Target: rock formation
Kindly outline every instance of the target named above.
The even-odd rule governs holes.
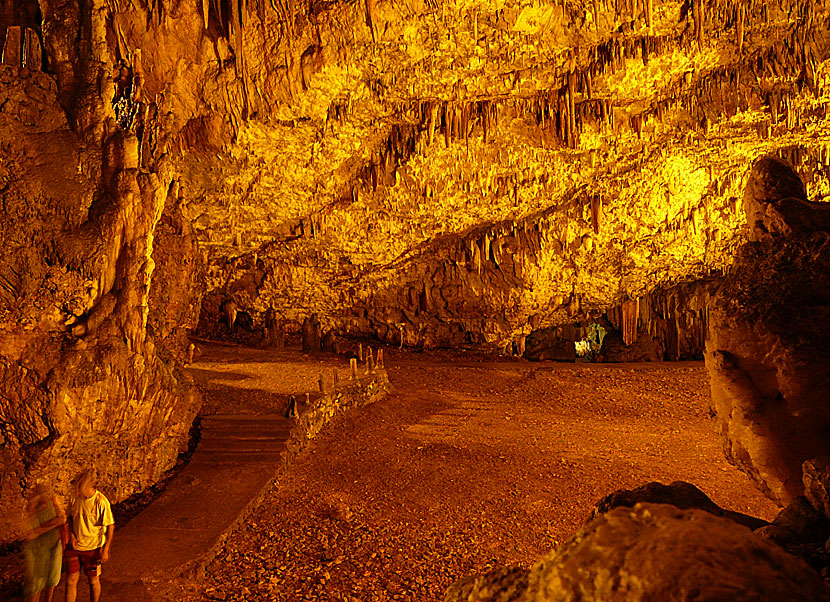
[[[498,571],[458,583],[448,590],[445,602],[477,601],[482,602],[606,602],[643,600],[680,601],[702,601],[809,600],[818,602],[830,599],[830,591],[815,571],[777,546],[753,535],[750,530],[731,521],[697,509],[682,510],[667,504],[638,503],[632,508],[620,507],[592,519],[569,541],[534,565],[531,570]]]
[[[802,493],[802,462],[829,453],[830,407],[827,403],[826,384],[830,378],[830,326],[830,205],[807,201],[804,185],[790,167],[776,158],[764,158],[755,163],[748,183],[744,203],[752,240],[743,246],[730,273],[724,281],[709,310],[710,330],[706,359],[711,381],[712,401],[728,458],[746,471],[764,492],[783,505]]]
[[[632,507],[639,503],[647,503],[668,504],[680,509],[698,509],[720,517],[726,518],[754,530],[767,525],[766,521],[740,513],[724,509],[715,504],[706,494],[691,483],[679,481],[667,486],[656,482],[652,482],[632,490],[619,490],[612,493],[597,502],[589,517],[588,522],[599,516],[619,507]]]
[[[42,478],[64,494],[73,475],[86,466],[97,468],[100,484],[116,502],[154,483],[183,449],[200,400],[180,364],[185,354],[185,333],[199,304],[198,288],[194,288],[193,231],[175,204],[175,173],[166,157],[142,158],[142,141],[133,130],[119,127],[114,114],[104,26],[98,11],[82,12],[77,6],[42,4],[42,33],[50,73],[40,72],[41,62],[27,59],[34,50],[31,36],[23,38],[19,62],[9,50],[19,38],[6,36],[0,75],[0,192],[6,217],[0,224],[4,253],[0,263],[0,383],[0,461],[4,467],[0,481],[0,540],[7,541],[19,534],[22,496]],[[164,292],[152,285],[160,278],[168,283]],[[174,221],[160,225],[163,215]],[[162,242],[165,248],[159,252],[154,243]]]

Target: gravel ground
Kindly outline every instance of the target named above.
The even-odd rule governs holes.
[[[437,601],[455,579],[502,565],[527,565],[572,535],[598,499],[615,489],[635,487],[649,481],[690,480],[722,506],[771,520],[777,510],[744,475],[725,461],[708,412],[708,381],[701,363],[613,365],[473,361],[457,354],[422,355],[385,352],[394,392],[382,402],[340,416],[287,471],[247,522],[227,541],[201,583],[178,583],[176,599],[189,602],[212,600]],[[254,387],[258,350],[247,350],[244,379],[227,378],[227,398],[219,390],[208,403],[209,411],[263,411]],[[262,378],[297,379],[297,366],[288,362],[282,375],[270,364]],[[251,395],[246,409],[234,382],[244,382]],[[312,370],[320,370],[316,360],[308,360]]]

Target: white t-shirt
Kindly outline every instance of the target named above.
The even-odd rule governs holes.
[[[77,496],[73,499],[69,513],[72,519],[72,527],[76,540],[75,549],[79,551],[88,551],[103,547],[105,542],[107,526],[115,524],[110,503],[104,494],[96,490],[91,498],[86,499],[81,496]]]

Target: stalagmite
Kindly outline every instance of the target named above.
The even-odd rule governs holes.
[[[385,369],[384,362],[384,354],[383,349],[378,349],[377,354],[377,368],[382,370]]]
[[[356,358],[350,358],[350,373],[349,380],[358,380],[358,364]]]
[[[639,299],[626,301],[622,305],[622,320],[623,340],[626,345],[631,345],[637,340],[638,332],[639,304]]]
[[[21,35],[21,30],[20,26],[11,26],[6,28],[5,37],[5,41],[2,50],[2,63],[6,65],[10,65],[16,67],[21,66],[21,48],[22,44]]]
[[[24,33],[23,49],[22,66],[32,71],[40,71],[42,67],[42,49],[39,36],[34,30],[27,28]]]

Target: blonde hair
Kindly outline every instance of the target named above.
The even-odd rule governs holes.
[[[72,482],[74,486],[78,487],[83,483],[89,480],[94,487],[95,484],[95,478],[96,474],[93,468],[85,468],[80,471]]]

